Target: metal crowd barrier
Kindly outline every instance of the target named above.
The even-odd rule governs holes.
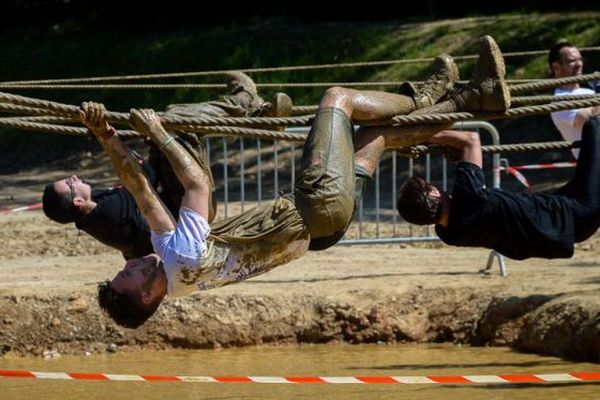
[[[206,139],[206,145],[216,184],[216,195],[220,205],[219,215],[226,218],[279,196],[280,192],[292,192],[294,188],[296,164],[302,154],[302,145],[282,141],[220,137]],[[448,190],[448,167],[446,159],[442,156],[434,157],[428,154],[420,159],[400,157],[394,152],[384,154],[379,164],[371,185],[366,190],[353,222],[339,245],[428,242],[441,240],[432,232],[431,227],[419,227],[401,222],[395,207],[398,189],[402,182],[417,173],[425,178],[427,182],[433,181],[444,190]],[[485,121],[468,121],[454,124],[452,129],[485,132],[493,144],[500,144],[499,134],[494,126]],[[493,188],[500,188],[500,154],[493,154],[491,166],[486,167],[487,172],[491,171]],[[494,260],[498,260],[501,275],[506,277],[506,268],[503,256],[492,251],[482,272],[491,269]],[[307,132],[309,128],[289,128],[288,132]]]

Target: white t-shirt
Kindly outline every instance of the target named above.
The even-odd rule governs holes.
[[[168,283],[168,294],[174,296],[184,295],[180,284],[183,279],[179,279],[180,274],[188,279],[202,262],[207,250],[207,240],[210,233],[210,227],[206,219],[194,211],[188,208],[182,207],[179,213],[179,219],[175,230],[160,234],[151,231],[151,239],[155,252],[159,255],[162,260]]]
[[[206,290],[245,280],[261,274],[298,258],[308,251],[309,235],[299,216],[293,220],[298,220],[299,227],[283,231],[275,230],[271,233],[267,233],[259,239],[247,241],[242,238],[238,242],[209,236],[211,229],[206,219],[190,209],[181,207],[177,229],[161,234],[151,232],[151,239],[155,252],[161,257],[167,280],[167,293],[171,296],[184,296],[198,290]],[[234,225],[242,231],[244,226],[258,224],[262,230],[269,231],[270,222],[277,226],[277,218],[267,221],[253,217],[252,210],[236,217],[246,224]],[[275,212],[278,204],[293,207],[289,201],[281,199],[255,209],[260,217],[262,208],[267,210],[269,215]],[[215,229],[218,233],[218,222]]]
[[[551,113],[551,117],[556,127],[560,132],[564,140],[571,142],[581,140],[582,130],[574,127],[575,116],[580,109],[574,109],[572,110],[568,110]],[[560,88],[556,88],[554,92],[554,96],[571,95],[575,95],[596,94],[593,90],[586,88],[566,89]],[[579,153],[579,149],[571,149],[575,158],[578,158]]]

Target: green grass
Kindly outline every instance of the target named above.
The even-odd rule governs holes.
[[[345,23],[306,25],[301,22],[281,19],[251,20],[245,25],[232,24],[191,30],[160,30],[141,34],[127,30],[95,25],[90,22],[71,22],[45,30],[23,28],[4,34],[0,39],[5,62],[0,63],[0,81],[196,71],[396,59],[434,56],[442,52],[459,55],[476,53],[478,36],[489,34],[495,37],[504,52],[545,49],[560,39],[567,39],[581,47],[600,45],[599,13],[588,12],[573,14],[513,14],[496,17],[467,18],[456,20],[424,21],[405,23]],[[123,111],[133,107],[152,107],[159,110],[171,103],[204,101],[218,97],[219,90],[160,90],[18,91],[14,93],[75,104],[91,99],[104,102],[109,109]],[[425,74],[426,64],[409,64],[378,67],[352,68],[253,74],[256,82],[304,82],[421,79]],[[5,129],[0,136],[0,169],[13,164],[14,155],[29,150],[31,161],[23,164],[47,162],[69,151],[70,143],[77,143],[75,148],[84,149],[94,145],[72,139],[58,139],[54,136],[24,132],[7,135]],[[546,57],[513,57],[507,60],[509,78],[547,77]],[[323,89],[286,89],[297,104],[315,104],[321,96]],[[199,78],[155,80],[156,83],[216,83],[218,78]],[[469,77],[473,62],[460,62],[462,77]],[[598,70],[600,64],[597,52],[586,60]],[[263,91],[265,99],[274,91]]]

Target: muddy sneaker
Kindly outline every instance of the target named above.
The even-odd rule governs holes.
[[[472,111],[505,112],[510,106],[510,92],[504,78],[505,74],[505,66],[502,54],[497,44],[491,36],[485,36],[480,39],[479,57],[472,77],[470,81],[464,89],[452,96],[452,101],[455,103],[457,111]]]
[[[256,85],[252,79],[244,73],[237,71],[225,72],[226,83],[230,94],[225,97],[227,101],[240,106],[247,110],[249,115],[253,114],[260,110],[264,101],[258,94]]]
[[[266,117],[289,117],[292,113],[293,103],[291,99],[287,94],[280,92],[274,94],[272,99],[270,103],[265,103],[262,115]]]
[[[284,93],[279,92],[274,94],[271,102],[266,102],[262,105],[262,109],[259,115],[266,117],[287,117],[291,116],[292,112],[293,104],[291,99],[288,95]],[[264,126],[260,128],[278,131],[283,132],[287,127],[282,125],[280,126]]]
[[[417,90],[414,97],[417,108],[421,108],[431,106],[435,104],[453,88],[455,82],[459,80],[459,72],[457,67],[452,58],[446,54],[442,54],[435,58],[432,65],[433,72],[425,81],[423,85]]]
[[[417,109],[431,106],[435,104],[449,92],[453,89],[454,84],[459,78],[459,74],[458,69],[452,58],[448,54],[443,54],[436,57],[431,65],[432,73],[419,88],[414,84],[410,82],[404,82],[400,88],[401,93],[413,97]]]

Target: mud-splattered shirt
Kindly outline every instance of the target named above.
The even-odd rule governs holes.
[[[152,241],[156,252],[162,258],[168,281],[168,294],[172,296],[183,296],[198,290],[205,290],[241,281],[259,275],[302,256],[308,251],[309,237],[308,230],[294,204],[290,199],[281,197],[260,207],[255,208],[234,217],[214,223],[211,231],[205,219],[191,210],[182,208],[176,230],[162,234],[152,233]]]

